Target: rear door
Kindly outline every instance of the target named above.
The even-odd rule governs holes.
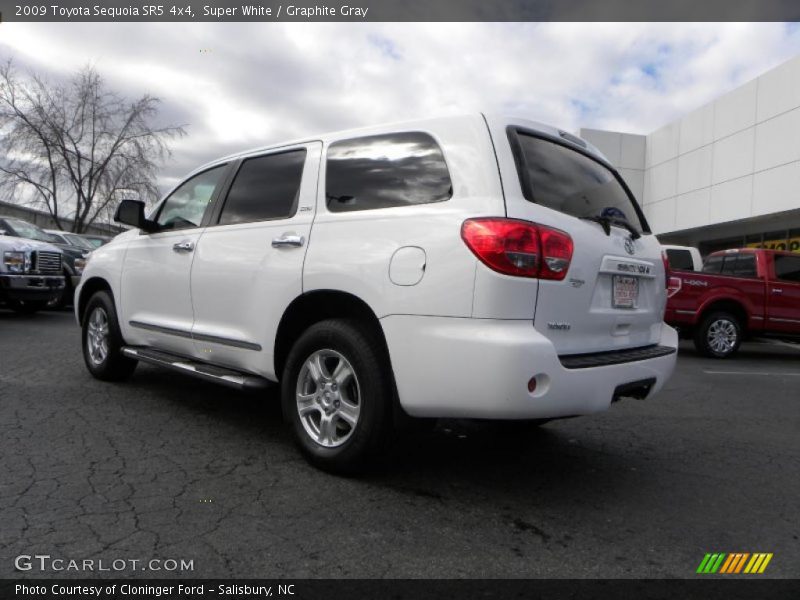
[[[786,254],[781,253],[773,255],[773,276],[767,283],[767,330],[780,333],[800,334],[800,255]]]
[[[302,293],[302,268],[314,216],[321,143],[311,142],[282,148],[245,158],[234,168],[236,172],[228,189],[198,242],[191,274],[191,293],[194,310],[193,337],[197,354],[210,362],[273,377],[273,344],[278,323],[288,304]]]
[[[552,340],[559,354],[587,353],[639,347],[657,343],[660,338],[666,297],[664,269],[660,244],[651,233],[634,199],[618,174],[582,141],[569,134],[530,123],[506,123],[490,120],[505,192],[507,216],[534,222],[566,232],[573,240],[573,255],[564,280],[540,280],[536,298],[531,298],[535,328]]]

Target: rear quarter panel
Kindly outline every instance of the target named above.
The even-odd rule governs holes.
[[[315,220],[310,237],[303,274],[303,291],[336,290],[350,293],[364,300],[379,318],[394,314],[407,314],[470,317],[473,311],[473,292],[477,260],[461,240],[460,229],[464,219],[474,216],[504,215],[503,199],[495,157],[485,123],[480,115],[427,121],[409,128],[375,128],[328,138],[324,144]],[[338,140],[400,131],[420,131],[430,134],[441,147],[453,185],[452,197],[447,201],[421,205],[336,213],[328,211],[325,200],[326,156],[330,144]],[[389,276],[390,264],[395,253],[406,246],[420,248],[426,253],[423,278],[414,285],[396,285]]]

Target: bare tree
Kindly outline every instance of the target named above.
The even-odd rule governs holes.
[[[155,182],[158,167],[170,155],[168,140],[185,134],[180,126],[154,127],[160,99],[146,94],[132,102],[107,88],[94,67],[86,67],[64,84],[54,83],[34,73],[21,79],[10,60],[0,66],[0,188],[11,194],[30,193],[49,211],[59,228],[64,229],[64,216],[74,215],[72,231],[81,232],[100,217],[112,213],[122,194],[134,194],[143,199],[155,198],[158,194]]]

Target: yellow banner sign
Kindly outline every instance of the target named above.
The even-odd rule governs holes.
[[[747,244],[747,247],[752,248],[762,248],[776,250],[796,252],[800,252],[800,237],[785,239],[764,241],[763,243],[756,242]]]

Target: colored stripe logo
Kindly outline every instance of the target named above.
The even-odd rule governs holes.
[[[773,557],[773,553],[706,553],[696,571],[699,574],[763,574],[767,566]]]

